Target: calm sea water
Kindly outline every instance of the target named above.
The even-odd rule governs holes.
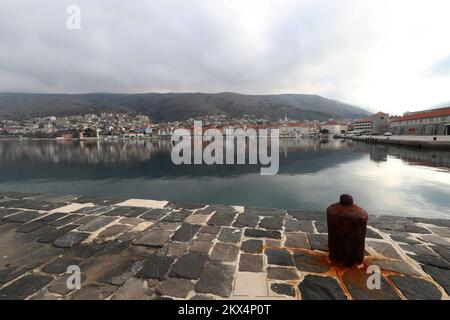
[[[280,152],[280,170],[277,176],[260,176],[260,167],[252,165],[173,165],[170,156],[171,144],[165,140],[140,141],[84,142],[0,140],[0,190],[44,192],[71,194],[175,200],[191,202],[212,203],[266,207],[324,210],[343,193],[351,193],[358,204],[372,214],[450,218],[450,151],[421,150],[381,145],[374,146],[343,140],[286,139],[281,141]]]

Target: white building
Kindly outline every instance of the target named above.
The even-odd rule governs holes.
[[[306,136],[310,134],[310,128],[304,125],[300,124],[284,124],[279,127],[279,136],[282,137],[299,137]]]
[[[357,132],[371,132],[372,130],[372,120],[369,118],[366,118],[364,119],[355,120],[354,123],[354,131]]]
[[[330,133],[328,134],[340,134],[348,131],[348,125],[344,124],[340,124],[336,122],[328,122],[322,125],[321,126],[321,130],[326,130]]]

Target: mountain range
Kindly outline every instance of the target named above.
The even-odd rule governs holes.
[[[293,94],[265,95],[248,95],[225,92],[223,93],[154,93],[132,94],[99,93],[77,94],[47,94],[25,93],[0,93],[0,119],[24,119],[33,117],[79,115],[87,113],[114,112],[121,112],[140,113],[148,115],[151,119],[159,122],[164,121],[184,120],[205,115],[224,115],[234,118],[238,118],[246,115],[257,118],[276,120],[286,118],[300,120],[317,120],[363,118],[370,114],[367,110],[338,101],[315,95]]]

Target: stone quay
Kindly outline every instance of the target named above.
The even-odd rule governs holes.
[[[388,216],[368,216],[363,265],[356,267],[344,267],[331,264],[328,255],[327,215],[323,212],[246,207],[215,204],[201,204],[139,199],[104,198],[70,195],[6,192],[0,192],[0,299],[30,300],[49,299],[69,300],[126,299],[152,300],[159,299],[187,299],[200,300],[223,299],[364,300],[448,300],[450,292],[450,220]],[[368,289],[371,265],[380,269],[380,288]],[[69,265],[80,269],[80,287],[67,286],[72,275],[67,272]]]

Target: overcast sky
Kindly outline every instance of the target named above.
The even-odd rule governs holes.
[[[450,101],[450,1],[446,0],[294,0],[220,0],[160,0],[156,1],[90,0],[0,0],[0,91],[62,93],[96,92],[215,92],[230,91],[249,94],[304,93],[316,94],[376,110],[399,114],[407,110],[419,110]],[[66,25],[68,5],[77,4],[81,10],[81,30],[69,30]]]

